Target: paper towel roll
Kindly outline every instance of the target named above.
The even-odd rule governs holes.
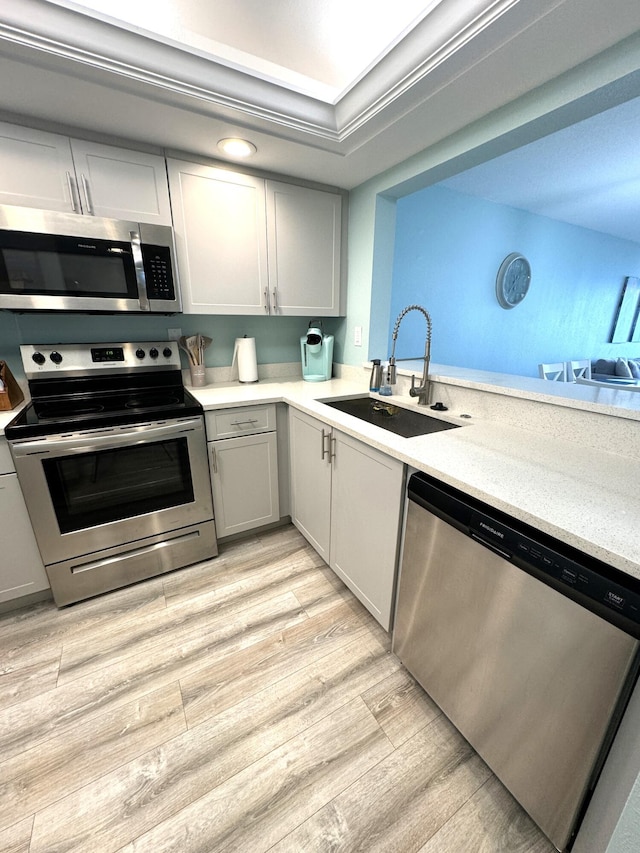
[[[258,374],[255,338],[250,338],[246,337],[235,339],[234,351],[233,355],[232,366],[237,362],[238,366],[238,378],[240,383],[252,383],[258,381]]]

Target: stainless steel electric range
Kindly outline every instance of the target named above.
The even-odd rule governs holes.
[[[202,406],[183,386],[177,342],[159,342],[21,346],[21,354],[32,400],[5,429],[17,473],[57,606],[61,606],[217,555],[217,547]]]

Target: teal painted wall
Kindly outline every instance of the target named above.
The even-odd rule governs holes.
[[[221,367],[231,365],[235,338],[245,335],[256,338],[258,364],[295,362],[300,360],[299,339],[305,332],[312,317],[252,317],[197,315],[148,316],[132,314],[105,315],[45,314],[40,313],[16,314],[0,311],[0,359],[7,360],[16,378],[24,377],[18,347],[22,344],[44,344],[92,341],[116,342],[123,341],[166,340],[168,328],[181,328],[184,335],[200,332],[213,338],[213,343],[206,353],[205,362],[208,367]],[[335,335],[341,324],[340,318],[322,319],[325,332]],[[335,360],[341,361],[341,344],[337,339],[334,346]],[[183,367],[187,367],[186,356],[182,353]]]
[[[433,322],[432,358],[436,363],[529,376],[538,376],[538,363],[575,359],[640,355],[640,343],[613,344],[609,341],[625,276],[640,276],[640,245],[513,208],[434,186],[397,201],[391,308],[391,317],[396,317],[404,306],[418,302],[430,312]],[[507,311],[499,306],[495,294],[496,273],[503,259],[514,250],[525,254],[532,266],[532,280],[529,293],[521,304]],[[403,318],[396,355],[415,356],[424,352],[425,320],[417,313]]]

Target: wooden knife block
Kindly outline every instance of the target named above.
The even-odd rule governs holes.
[[[15,379],[8,366],[4,361],[0,360],[0,379],[2,383],[0,387],[0,411],[8,411],[13,409],[24,400],[24,394]]]

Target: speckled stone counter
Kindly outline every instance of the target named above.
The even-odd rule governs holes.
[[[442,415],[429,411],[430,415],[460,424],[461,428],[413,438],[403,438],[322,404],[322,399],[368,393],[365,372],[360,379],[336,379],[321,383],[309,383],[297,380],[262,382],[252,385],[225,383],[192,390],[206,409],[274,402],[282,402],[308,413],[419,470],[426,472],[507,513],[635,577],[640,579],[640,538],[637,534],[637,520],[640,516],[640,461],[620,453],[593,449],[575,441],[569,432],[566,438],[496,420],[460,417],[461,409],[452,407]],[[397,404],[412,408],[418,405],[407,394],[390,398]],[[566,410],[557,408],[556,416],[562,418]],[[636,431],[639,425],[631,420],[630,424]]]
[[[640,579],[640,538],[636,532],[640,513],[640,428],[635,410],[621,419],[599,410],[603,402],[592,399],[594,392],[578,389],[572,406],[558,405],[546,382],[541,391],[537,380],[528,380],[535,388],[510,390],[507,397],[497,396],[495,385],[484,388],[465,377],[443,377],[443,384],[436,383],[434,399],[444,399],[450,410],[444,414],[427,413],[461,425],[458,429],[412,438],[401,437],[322,404],[321,399],[368,393],[368,376],[365,370],[351,369],[344,372],[350,377],[317,383],[275,378],[248,385],[220,381],[192,391],[206,409],[278,402],[300,409],[419,470],[430,474],[503,511],[635,577]],[[390,398],[397,404],[417,409],[416,401],[406,394],[406,380],[398,385],[404,393]],[[18,411],[0,413],[0,434]],[[615,392],[606,393],[612,405]],[[471,411],[471,419],[460,417]],[[596,419],[597,435],[591,419]]]

